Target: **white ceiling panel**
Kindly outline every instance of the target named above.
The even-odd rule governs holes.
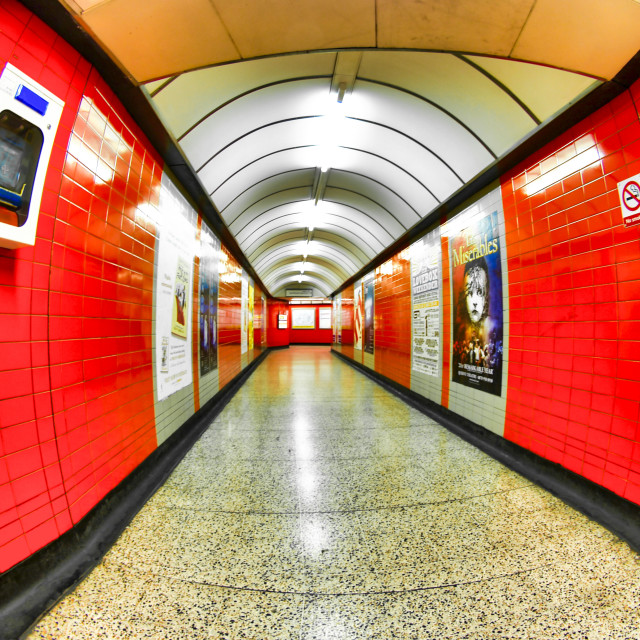
[[[228,103],[236,102],[239,97],[261,91],[261,87],[283,83],[288,83],[297,79],[324,77],[330,79],[332,75],[337,53],[333,52],[326,52],[279,58],[266,58],[248,61],[240,65],[232,64],[206,68],[183,74],[168,82],[157,82],[146,85],[149,92],[158,91],[152,99],[162,113],[166,124],[174,136],[179,139],[192,127],[205,117]],[[198,95],[199,99],[194,101],[192,95]]]

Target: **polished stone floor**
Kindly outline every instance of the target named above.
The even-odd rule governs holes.
[[[29,637],[62,639],[147,638],[168,640],[233,639],[463,639],[640,639],[640,557],[615,536],[425,417],[321,347],[294,347],[270,354],[86,580],[41,621]]]

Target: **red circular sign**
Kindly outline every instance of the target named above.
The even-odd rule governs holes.
[[[631,181],[625,185],[622,193],[622,197],[625,207],[630,211],[634,212],[640,208],[640,186],[636,181]]]

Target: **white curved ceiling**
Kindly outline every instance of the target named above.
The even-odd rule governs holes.
[[[434,0],[418,3],[407,0],[330,0],[320,3],[309,0],[248,0],[241,3],[212,0],[106,0],[75,0],[77,18],[143,87],[170,134],[175,138],[231,233],[271,294],[277,295],[297,280],[327,295],[487,167],[573,101],[613,75],[637,52],[640,5],[633,0],[566,0],[560,12],[556,0],[462,0],[450,4]],[[121,28],[122,11],[127,11],[129,29]],[[606,54],[593,54],[595,41]]]

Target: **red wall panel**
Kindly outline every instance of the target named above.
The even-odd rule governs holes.
[[[48,333],[62,330],[58,325],[49,329],[47,319],[50,312],[49,284],[53,253],[54,229],[62,177],[62,166],[82,91],[87,81],[90,66],[50,29],[17,2],[3,1],[0,5],[0,22],[2,29],[0,64],[9,61],[66,102],[52,152],[52,167],[47,173],[35,246],[14,250],[0,249],[0,324],[4,330],[0,334],[0,375],[4,382],[0,387],[0,571],[6,569],[66,531],[72,524],[66,496],[62,468],[56,452],[57,435],[54,423],[49,367]],[[81,394],[82,372],[71,366],[57,370],[56,380]],[[81,320],[74,319],[69,328],[77,333],[81,328]],[[82,309],[82,297],[70,300],[76,309]],[[38,51],[39,60],[29,52]],[[78,257],[70,254],[70,264]]]
[[[262,295],[262,291],[254,286],[254,357],[258,357],[266,346],[266,317],[263,317]]]
[[[241,285],[242,269],[240,265],[223,245],[220,254],[218,317],[218,347],[219,369],[219,384],[221,388],[235,377],[241,370]]]
[[[505,437],[592,480],[633,501],[640,502],[640,386],[637,373],[640,362],[640,254],[638,247],[640,228],[623,226],[617,183],[639,173],[640,126],[637,82],[632,91],[624,93],[504,177],[502,184],[509,262],[511,338]],[[544,189],[536,189],[536,178],[547,181]]]
[[[593,115],[578,124],[501,179],[509,288],[509,342],[505,437],[543,457],[560,464],[640,505],[640,319],[640,226],[624,227],[618,193],[618,183],[640,173],[640,81],[634,86]],[[375,306],[375,370],[409,388],[411,335],[409,263],[402,252],[376,269]],[[442,242],[443,366],[442,403],[446,408],[449,397],[450,306],[449,247],[445,237]],[[343,289],[343,346],[352,340],[353,305],[353,287]],[[342,346],[342,353],[353,359],[353,347]]]
[[[152,212],[158,203],[162,166],[158,155],[97,73],[63,40],[15,0],[0,0],[0,65],[8,61],[66,101],[46,176],[35,246],[14,250],[0,249],[0,572],[8,569],[70,528],[156,448],[152,355],[154,266],[156,231]],[[220,382],[222,386],[240,372],[240,267],[223,246],[220,285]],[[194,411],[198,408],[197,332],[193,337]],[[194,318],[198,311],[198,259],[194,264]],[[255,331],[258,351],[266,338],[263,327]]]
[[[299,307],[310,308],[315,308],[315,329],[295,329],[291,328],[290,335],[291,344],[324,344],[331,345],[333,337],[331,329],[319,329],[319,309],[323,307],[332,308],[327,305],[295,305]]]
[[[162,169],[156,155],[96,72],[91,71],[72,131],[62,175],[52,246],[50,297],[50,336],[53,415],[65,491],[74,524],[156,448],[151,348],[155,228],[143,212],[150,203],[156,205]]]
[[[353,346],[354,342],[354,284],[347,286],[342,292],[341,313],[341,343],[342,347],[341,352],[344,356],[354,358],[354,350]]]
[[[375,332],[375,370],[402,385],[410,388],[411,360],[411,273],[408,251],[401,252],[376,269],[375,278],[375,301],[374,306],[375,322],[374,326]]]
[[[268,300],[268,320],[267,324],[268,344],[269,347],[275,347],[288,346],[290,343],[290,328],[289,303],[278,300]],[[288,315],[287,326],[284,330],[278,328],[278,315],[285,313]]]

